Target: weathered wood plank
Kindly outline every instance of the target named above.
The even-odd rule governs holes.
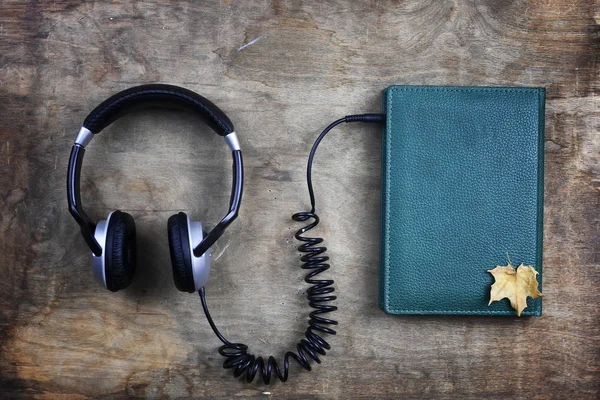
[[[600,391],[600,135],[600,78],[598,74],[600,42],[600,8],[595,1],[574,0],[490,2],[472,1],[185,2],[166,0],[150,3],[9,0],[0,4],[0,385],[0,398],[49,398],[204,397],[221,399],[261,397],[286,398],[598,398]],[[220,367],[219,344],[202,315],[198,297],[179,293],[172,283],[166,233],[166,219],[181,209],[213,226],[226,210],[229,192],[230,162],[223,142],[195,118],[174,113],[146,113],[114,123],[88,147],[83,176],[83,197],[91,216],[99,220],[118,207],[136,217],[140,252],[137,276],[130,289],[114,294],[99,288],[92,279],[86,247],[66,209],[65,178],[70,145],[83,118],[101,100],[120,89],[147,82],[177,83],[203,94],[224,109],[234,121],[244,148],[247,179],[242,214],[218,245],[207,296],[216,321],[229,338],[247,343],[255,353],[281,355],[296,344],[305,328],[307,309],[293,232],[300,227],[289,217],[309,204],[304,179],[306,157],[314,136],[333,119],[349,113],[380,110],[380,90],[392,84],[529,85],[547,87],[545,191],[544,317],[535,319],[422,317],[389,317],[377,308],[380,134],[375,127],[343,126],[322,144],[314,170],[321,225],[319,230],[326,238],[339,297],[339,334],[331,340],[334,349],[309,373],[294,367],[290,382],[267,387],[236,380]]]

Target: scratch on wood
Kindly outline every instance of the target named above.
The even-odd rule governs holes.
[[[259,41],[263,36],[264,35],[261,35],[238,48],[237,51],[240,51],[253,44]]]
[[[229,247],[230,243],[228,242],[225,246],[215,258],[214,256],[213,262],[217,261],[227,249]]]

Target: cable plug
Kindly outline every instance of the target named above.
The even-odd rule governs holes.
[[[377,123],[385,122],[386,116],[385,114],[359,114],[355,115],[348,115],[344,117],[344,121],[348,123],[353,122]]]

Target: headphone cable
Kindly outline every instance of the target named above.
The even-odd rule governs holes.
[[[324,255],[328,248],[322,246],[316,246],[323,242],[323,238],[311,238],[301,236],[318,225],[320,219],[315,212],[316,207],[312,179],[312,165],[317,148],[328,132],[336,126],[344,122],[385,123],[385,114],[360,114],[346,116],[333,122],[323,130],[314,143],[310,152],[307,164],[307,182],[311,206],[311,210],[307,212],[299,212],[292,215],[294,221],[303,222],[313,220],[308,225],[298,230],[294,235],[302,244],[297,247],[301,254],[302,268],[308,270],[304,280],[311,285],[306,292],[310,307],[314,309],[309,315],[309,325],[305,332],[305,338],[302,338],[296,346],[296,353],[289,351],[285,353],[283,363],[283,372],[273,356],[269,356],[266,365],[262,356],[257,357],[247,352],[248,346],[242,343],[232,343],[225,338],[216,326],[208,309],[205,297],[205,288],[199,289],[199,294],[205,315],[214,333],[223,344],[217,351],[226,358],[223,364],[224,369],[233,368],[234,378],[245,374],[248,384],[253,381],[258,371],[260,371],[264,384],[269,385],[273,371],[280,381],[285,382],[288,378],[290,357],[307,370],[311,370],[309,358],[320,364],[319,355],[324,355],[332,346],[317,333],[333,335],[337,333],[329,326],[338,325],[337,321],[322,316],[338,309],[329,303],[336,300],[336,296],[331,295],[334,291],[332,279],[313,279],[319,274],[327,270],[330,266],[327,262],[330,258]]]

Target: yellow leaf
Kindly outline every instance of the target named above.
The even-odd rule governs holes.
[[[538,289],[538,283],[536,277],[538,273],[533,267],[522,264],[515,270],[509,261],[508,266],[496,266],[496,268],[487,271],[494,276],[495,282],[491,287],[490,299],[489,306],[492,302],[507,298],[510,300],[511,305],[517,312],[519,317],[527,306],[526,299],[529,297],[536,298],[543,295]]]

